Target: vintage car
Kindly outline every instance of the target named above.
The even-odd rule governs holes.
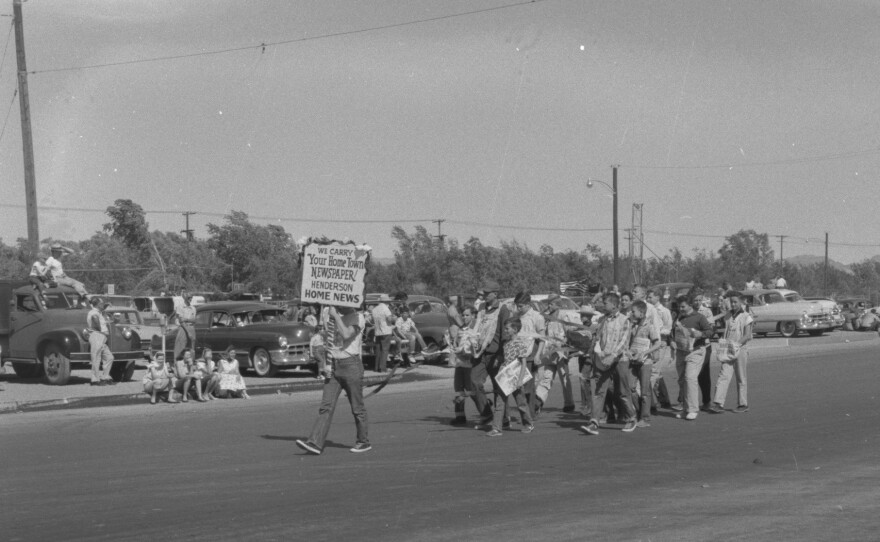
[[[309,355],[310,329],[303,324],[289,321],[285,318],[284,310],[266,303],[251,301],[225,301],[205,303],[196,307],[196,349],[198,354],[206,347],[212,348],[215,358],[230,345],[236,349],[239,364],[242,369],[253,369],[257,376],[264,377],[274,376],[281,369],[300,367],[308,367],[314,371],[314,364]],[[170,359],[177,331],[165,335],[166,358]],[[161,336],[155,336],[152,342],[152,350],[161,350]]]
[[[183,306],[185,302],[181,296],[135,296],[133,300],[134,305],[141,314],[143,322],[148,325],[161,325],[163,316],[166,318],[172,315],[177,307]]]
[[[801,297],[797,292],[789,291],[790,293],[786,295],[786,301],[796,301],[800,299],[812,302],[819,306],[821,310],[830,313],[834,322],[834,330],[843,327],[845,323],[845,319],[838,303],[832,299],[825,297]]]
[[[140,339],[141,348],[146,353],[150,352],[151,343],[153,336],[162,334],[162,327],[158,325],[148,325],[144,323],[141,313],[135,308],[128,306],[109,306],[105,311],[105,313],[115,324],[127,327],[137,334]],[[167,330],[176,332],[177,326],[174,324],[167,326]]]
[[[437,352],[446,346],[446,336],[449,326],[447,307],[440,299],[432,296],[418,295],[409,295],[407,302],[413,321],[421,334],[429,350]],[[363,357],[373,357],[375,353],[374,337],[371,318],[368,318],[363,340]],[[379,294],[365,294],[365,309],[368,315],[378,303]],[[388,306],[392,307],[396,302],[390,302]],[[431,358],[436,356],[425,356]]]
[[[823,308],[821,304],[802,299],[795,291],[784,289],[747,289],[742,291],[744,299],[755,319],[753,330],[757,335],[765,335],[772,332],[779,332],[785,337],[795,337],[800,331],[804,331],[811,335],[820,335],[826,331],[834,329],[838,325],[837,321],[827,308]]]
[[[45,291],[45,306],[36,296],[33,287],[21,281],[0,280],[0,363],[10,362],[18,376],[25,378],[43,377],[50,385],[64,385],[68,383],[72,368],[87,367],[91,361],[87,316],[89,311],[73,288],[66,286],[51,287]],[[132,377],[136,361],[144,359],[140,336],[131,327],[124,324],[119,325],[111,320],[108,324],[108,345],[115,359],[109,374],[115,381],[127,381]]]

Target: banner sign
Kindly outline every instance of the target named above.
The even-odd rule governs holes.
[[[346,243],[331,241],[329,242],[308,242],[304,245],[302,255],[302,274],[301,297],[303,302],[357,308],[364,304],[364,295],[366,266],[371,250],[369,246],[363,245],[357,246],[350,242]]]

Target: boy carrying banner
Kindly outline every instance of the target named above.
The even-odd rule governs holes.
[[[508,397],[513,396],[521,417],[523,434],[533,432],[534,426],[522,388],[523,384],[532,378],[526,364],[526,359],[530,352],[531,343],[528,339],[518,334],[522,328],[522,322],[517,318],[509,318],[504,324],[502,336],[504,357],[503,363],[494,379],[494,386],[496,398],[492,429],[485,435],[492,437],[502,436],[502,425],[508,406]]]

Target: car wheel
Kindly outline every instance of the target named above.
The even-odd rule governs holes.
[[[113,380],[117,382],[126,382],[130,381],[133,375],[136,365],[134,361],[122,361],[113,363],[110,371],[110,375]]]
[[[790,321],[780,323],[780,332],[784,337],[789,338],[796,336],[798,331],[797,327],[795,322]]]
[[[46,347],[42,358],[45,381],[51,385],[65,385],[69,380],[71,368],[69,358],[66,357],[60,347],[53,343]]]
[[[820,336],[823,334],[824,330],[811,330],[807,333],[811,336]]]
[[[271,359],[268,352],[263,348],[258,348],[252,353],[251,365],[257,375],[261,377],[268,377],[273,376],[277,371],[277,367],[271,364]]]
[[[13,368],[17,376],[24,378],[37,378],[43,375],[43,368],[41,364],[27,363],[12,363]]]

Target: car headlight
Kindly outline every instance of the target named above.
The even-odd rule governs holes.
[[[92,331],[88,328],[84,328],[81,332],[81,336],[84,340],[88,342],[91,332]]]
[[[286,337],[281,335],[278,339],[278,343],[281,348],[286,348],[288,345],[288,341]]]
[[[131,329],[126,327],[127,328],[123,328],[122,333],[123,338],[127,340],[131,339],[132,335],[132,333]]]

